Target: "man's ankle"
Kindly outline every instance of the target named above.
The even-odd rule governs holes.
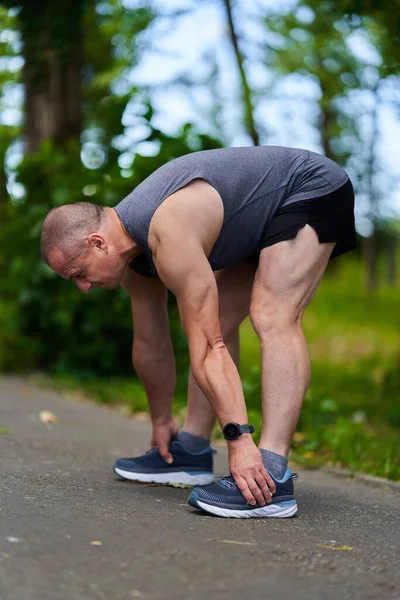
[[[186,450],[195,453],[200,452],[206,449],[210,446],[210,440],[206,438],[191,434],[183,430],[181,430],[178,435],[177,438],[181,443]]]
[[[268,471],[274,478],[279,480],[282,479],[287,468],[288,464],[288,458],[267,449],[259,448],[263,461],[265,467]]]

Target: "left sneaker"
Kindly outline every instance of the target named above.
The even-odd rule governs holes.
[[[134,481],[179,486],[197,486],[210,484],[214,481],[213,464],[213,456],[215,452],[210,446],[204,450],[196,453],[188,451],[179,440],[175,439],[170,443],[169,450],[174,459],[171,465],[163,460],[157,447],[140,456],[132,458],[121,458],[116,460],[113,467],[114,472],[122,478]]]
[[[287,469],[282,480],[273,479],[276,485],[276,491],[272,498],[271,503],[264,506],[256,505],[249,505],[239,490],[232,476],[224,477],[215,483],[202,487],[197,487],[192,490],[188,499],[188,503],[194,507],[215,515],[223,517],[244,518],[250,518],[271,517],[280,518],[291,517],[295,515],[298,509],[294,494],[293,479],[298,478],[297,474],[292,474],[291,469]]]

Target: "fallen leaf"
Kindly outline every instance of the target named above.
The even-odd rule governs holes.
[[[11,430],[9,428],[5,427],[0,427],[0,434],[7,434],[11,433]]]
[[[238,545],[255,546],[258,544],[251,542],[246,542],[234,540],[222,539],[216,539],[217,542],[221,543]]]
[[[57,416],[52,413],[53,412],[46,410],[42,410],[39,415],[40,419],[43,423],[56,423],[59,421],[58,420]]]
[[[173,483],[169,484],[170,487],[179,488],[188,489],[193,487],[193,485],[189,485],[178,483]]]
[[[317,543],[316,546],[323,548],[332,550],[345,551],[349,551],[353,550],[353,547],[347,546],[346,545],[338,547],[337,546],[333,546],[322,544]]]
[[[305,434],[304,434],[300,432],[295,432],[293,436],[293,441],[296,443],[300,443],[304,442],[306,438]]]
[[[103,545],[101,541],[95,540],[94,540],[89,543],[93,546],[101,546]]]
[[[9,554],[5,552],[4,552],[0,555],[4,558],[9,558]]]
[[[132,597],[139,597],[143,594],[138,590],[134,589],[129,592],[129,596]]]

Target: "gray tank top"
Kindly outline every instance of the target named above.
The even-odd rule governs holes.
[[[322,196],[328,194],[342,186],[348,179],[347,173],[334,162],[321,155],[305,150],[272,146],[224,148],[195,152],[174,159],[157,169],[114,208],[129,235],[142,247],[144,253],[129,265],[138,273],[148,276],[157,276],[148,242],[149,225],[155,211],[166,198],[195,179],[204,179],[220,193],[224,207],[224,215],[222,229],[208,259],[213,270],[224,268],[247,259],[256,251],[263,233],[279,209],[292,203]]]

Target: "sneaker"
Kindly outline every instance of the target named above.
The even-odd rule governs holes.
[[[278,517],[290,517],[295,515],[297,511],[297,504],[294,498],[294,491],[293,480],[299,476],[291,473],[290,469],[287,469],[282,480],[273,479],[276,485],[276,491],[272,498],[272,502],[263,506],[257,504],[253,506],[249,505],[239,490],[232,476],[222,478],[214,484],[203,487],[197,487],[189,494],[188,503],[192,506],[212,514],[223,517],[243,518]]]
[[[113,468],[114,472],[122,478],[135,481],[171,485],[186,485],[190,486],[207,485],[214,481],[213,466],[213,451],[211,446],[201,452],[193,453],[186,450],[178,440],[173,440],[169,446],[169,450],[175,461],[171,464],[165,463],[156,447],[141,456],[133,458],[122,458],[115,461]]]

